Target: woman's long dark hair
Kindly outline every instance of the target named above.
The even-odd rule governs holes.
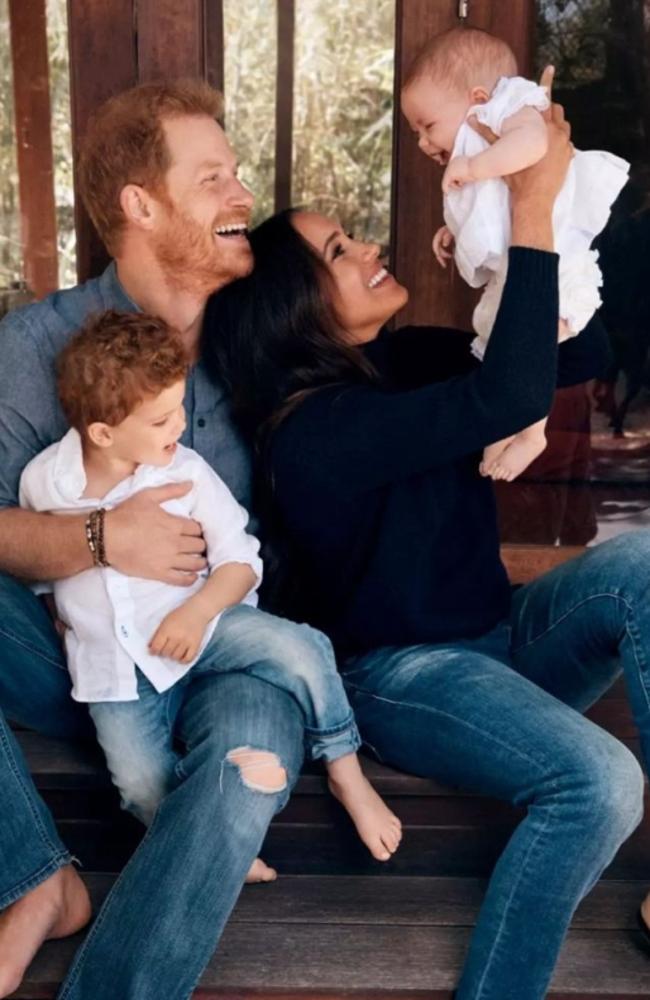
[[[272,481],[268,464],[268,446],[274,429],[309,393],[328,385],[370,382],[377,376],[359,349],[347,344],[332,302],[330,272],[322,259],[292,225],[293,210],[285,210],[264,222],[249,234],[255,265],[250,275],[232,282],[209,299],[204,318],[201,349],[203,361],[210,375],[225,386],[231,398],[233,416],[256,452],[255,507],[262,521],[266,575],[265,604],[273,610],[300,618],[305,613],[298,599],[306,597],[305,576],[299,568],[300,556],[289,544],[274,507]]]
[[[332,302],[330,273],[323,260],[292,225],[293,209],[288,209],[270,218],[249,234],[255,264],[252,273],[227,285],[208,300],[203,326],[202,356],[208,371],[226,387],[231,397],[233,414],[249,439],[259,444],[267,432],[309,392],[326,385],[372,380],[373,369],[357,348],[346,343]]]

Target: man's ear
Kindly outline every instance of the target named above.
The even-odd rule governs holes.
[[[114,443],[112,429],[108,424],[97,421],[89,425],[86,432],[89,439],[93,445],[102,448],[110,447]]]
[[[134,184],[126,184],[120,192],[120,205],[128,222],[136,226],[149,230],[153,226],[155,211],[155,207],[149,194],[142,186]]]
[[[487,90],[484,87],[476,86],[470,92],[471,105],[480,104],[484,104],[488,101],[490,96]]]

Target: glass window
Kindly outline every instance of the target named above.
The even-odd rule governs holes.
[[[538,0],[537,73],[548,63],[556,65],[555,99],[564,105],[577,149],[606,149],[630,161],[630,179],[614,206],[608,226],[596,241],[603,277],[601,314],[610,339],[612,354],[611,368],[596,384],[559,391],[549,421],[549,443],[545,453],[516,483],[500,486],[498,493],[503,541],[554,544],[592,544],[628,529],[650,525],[650,12],[644,0]]]

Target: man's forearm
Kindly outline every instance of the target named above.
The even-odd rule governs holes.
[[[16,507],[0,510],[0,571],[29,580],[52,580],[72,576],[93,566],[92,557],[85,539],[85,515],[59,516],[43,513],[37,513]]]

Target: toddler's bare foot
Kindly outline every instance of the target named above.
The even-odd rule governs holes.
[[[498,457],[487,466],[484,459],[485,472],[481,474],[490,476],[494,480],[512,481],[521,474],[546,447],[546,441],[544,437],[523,436],[517,435]]]
[[[245,882],[247,884],[264,883],[273,881],[277,879],[277,871],[269,866],[261,859],[257,858],[252,864],[246,877]]]
[[[356,754],[350,754],[328,764],[328,781],[331,792],[346,809],[353,821],[361,839],[376,859],[384,861],[388,860],[398,847],[402,836],[402,826],[400,821],[385,804],[363,774]]]
[[[73,867],[69,865],[55,872],[52,876],[8,907],[0,915],[0,997],[7,997],[18,988],[29,965],[42,944],[49,939],[66,937],[77,932],[89,922],[91,915],[91,905],[86,887]]]

